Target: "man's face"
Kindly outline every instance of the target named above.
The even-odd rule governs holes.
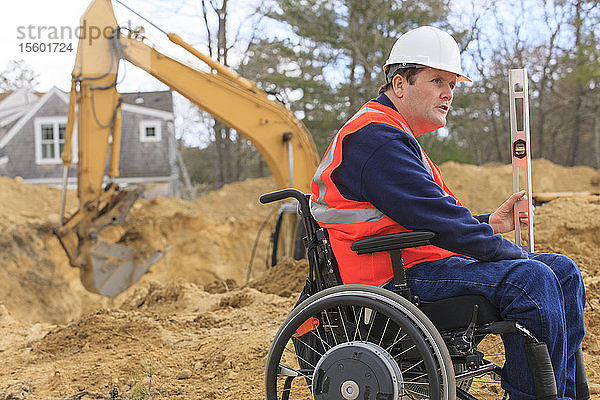
[[[440,128],[446,125],[446,117],[451,105],[454,90],[456,83],[456,74],[427,67],[422,70],[414,77],[415,81],[411,86],[403,77],[401,83],[394,86],[394,93],[399,97],[397,106],[398,110],[405,119],[416,137]]]

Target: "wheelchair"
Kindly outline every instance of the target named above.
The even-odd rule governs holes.
[[[298,201],[298,213],[303,223],[309,269],[305,287],[296,306],[284,321],[276,334],[267,357],[265,372],[265,399],[270,400],[309,399],[320,400],[373,400],[428,399],[440,400],[507,399],[508,395],[500,386],[504,358],[501,334],[520,334],[526,339],[525,351],[534,377],[536,398],[541,399],[557,399],[557,393],[553,370],[546,345],[538,340],[527,328],[516,322],[502,320],[497,309],[481,296],[463,296],[444,299],[433,303],[421,303],[411,293],[406,283],[402,258],[402,249],[430,244],[436,233],[425,231],[406,232],[362,239],[352,244],[351,249],[359,254],[386,252],[390,254],[394,276],[394,291],[367,285],[343,285],[326,230],[321,228],[311,215],[307,196],[295,189],[285,189],[260,196],[263,204],[292,197]],[[577,355],[577,400],[590,399],[581,349]]]

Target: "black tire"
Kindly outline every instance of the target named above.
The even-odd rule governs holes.
[[[267,400],[304,399],[314,399],[313,387],[318,388],[318,377],[313,383],[313,374],[336,351],[347,346],[375,348],[377,354],[385,354],[374,362],[387,365],[393,359],[391,370],[398,371],[395,389],[404,399],[427,398],[445,400],[454,399],[456,387],[453,368],[448,351],[440,335],[428,318],[416,307],[403,297],[382,288],[362,285],[345,285],[326,289],[310,297],[298,305],[283,322],[271,346],[267,360],[265,375],[265,392]],[[298,337],[293,337],[300,326],[316,317],[319,326]],[[340,399],[339,387],[334,386],[331,393],[316,393],[319,399]],[[289,385],[284,387],[286,378],[292,374],[298,377],[287,379]]]

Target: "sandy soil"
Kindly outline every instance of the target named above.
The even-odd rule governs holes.
[[[306,269],[306,263],[287,261],[270,270],[265,269],[271,219],[260,238],[252,268],[251,281],[246,284],[249,261],[258,229],[276,206],[261,206],[257,200],[259,195],[274,188],[273,179],[258,179],[232,184],[193,202],[172,198],[137,201],[124,227],[112,228],[103,233],[108,238],[124,237],[145,251],[164,250],[168,254],[134,286],[116,298],[108,299],[86,292],[51,230],[58,222],[60,191],[46,187],[26,185],[18,180],[0,178],[0,242],[3,248],[0,269],[0,400],[110,398],[110,390],[116,387],[122,398],[142,398],[149,386],[154,399],[262,399],[264,363],[272,337],[293,305],[302,286]],[[592,391],[600,395],[600,292],[600,264],[596,258],[600,245],[600,196],[555,200],[537,208],[535,223],[536,250],[569,254],[580,266],[588,289],[587,332],[584,342],[585,359]],[[440,166],[447,183],[464,204],[476,212],[492,211],[512,192],[512,170],[508,165],[469,166],[450,162]],[[584,167],[564,168],[543,160],[534,160],[534,192],[599,191],[600,175],[596,170]],[[76,210],[76,200],[70,192],[67,210]]]

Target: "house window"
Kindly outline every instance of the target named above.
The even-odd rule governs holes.
[[[41,117],[34,120],[35,127],[36,161],[39,164],[53,164],[62,163],[61,155],[65,145],[65,138],[67,119],[66,117]]]
[[[161,141],[161,120],[142,120],[139,124],[139,133],[141,142],[156,142]]]

